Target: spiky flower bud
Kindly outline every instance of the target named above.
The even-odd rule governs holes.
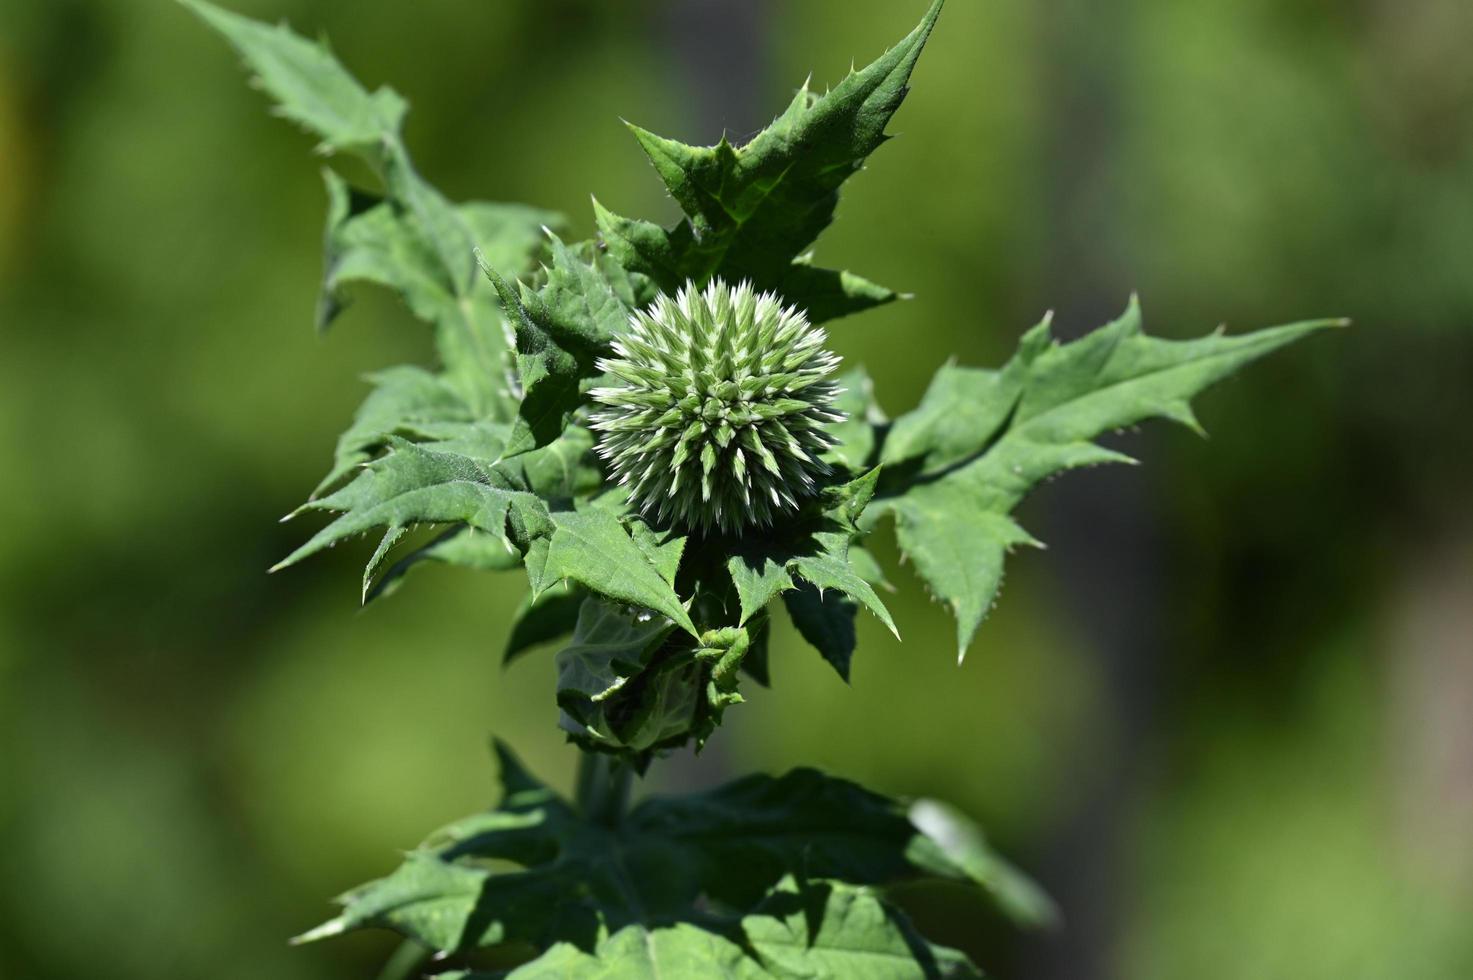
[[[612,344],[616,356],[597,362],[615,383],[590,392],[602,407],[593,415],[592,428],[600,434],[598,450],[619,482],[629,488],[631,503],[652,520],[689,529],[735,531],[747,526],[769,524],[777,515],[794,510],[829,468],[819,457],[835,443],[824,427],[843,418],[833,406],[838,390],[830,378],[840,359],[823,348],[826,332],[809,324],[803,311],[783,305],[774,293],[756,294],[749,282],[732,287],[717,279],[701,291],[688,284],[673,299],[664,295],[631,317],[630,330]]]

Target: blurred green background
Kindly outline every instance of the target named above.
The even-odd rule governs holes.
[[[1208,442],[1160,425],[1120,438],[1147,466],[1078,473],[1035,494],[1020,516],[1052,548],[1015,557],[1002,603],[958,669],[948,621],[901,568],[892,605],[904,643],[865,620],[850,689],[788,630],[774,649],[775,690],[753,692],[705,753],[654,767],[655,787],[706,785],[740,772],[813,763],[892,793],[947,796],[982,819],[997,843],[1060,898],[1068,920],[1061,932],[1020,937],[969,896],[920,889],[905,899],[924,927],[1004,978],[1451,980],[1473,976],[1473,94],[1473,7],[1464,0],[952,0],[920,65],[892,141],[851,184],[819,257],[915,293],[917,299],[833,325],[834,346],[872,371],[886,409],[904,411],[945,357],[993,365],[1048,307],[1070,336],[1103,322],[1139,290],[1150,330],[1173,336],[1343,314],[1358,326],[1281,354],[1200,399]],[[315,484],[374,367],[429,357],[428,334],[388,297],[366,291],[330,337],[312,336],[324,195],[308,139],[269,116],[222,43],[164,0],[6,0],[0,18],[0,959],[3,978],[369,977],[392,942],[370,934],[294,950],[284,940],[330,914],[327,896],[380,873],[431,827],[493,801],[488,735],[510,740],[538,772],[567,787],[576,755],[557,734],[547,658],[498,665],[520,578],[431,569],[374,609],[356,608],[357,547],[267,578],[307,527],[276,524]],[[350,69],[411,99],[408,139],[423,172],[452,196],[524,201],[565,210],[579,236],[591,232],[590,191],[620,212],[670,220],[675,212],[619,117],[694,143],[759,129],[809,71],[823,84],[903,35],[924,4],[833,1],[236,0],[235,9],[328,35]]]

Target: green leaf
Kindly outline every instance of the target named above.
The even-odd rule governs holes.
[[[581,607],[586,597],[582,590],[564,585],[555,585],[537,596],[527,595],[514,615],[512,628],[503,655],[503,663],[507,663],[534,647],[557,639],[572,632],[576,625]]]
[[[285,25],[271,27],[198,0],[180,0],[228,40],[251,69],[258,84],[276,101],[278,112],[320,138],[323,150],[351,152],[373,164],[382,165],[385,143],[396,141],[408,106],[398,94],[386,87],[370,93],[340,66],[325,44],[309,42],[290,31]]]
[[[1037,884],[994,851],[988,844],[980,827],[951,805],[936,800],[922,799],[911,803],[908,813],[911,822],[942,855],[944,868],[961,868],[969,878],[987,891],[999,908],[1017,924],[1032,928],[1054,927],[1059,923],[1059,913],[1054,903]],[[922,865],[928,862],[929,847],[919,845],[913,852],[913,860]]]
[[[783,595],[784,603],[795,626],[801,634],[839,674],[845,682],[849,681],[852,656],[857,645],[855,619],[858,611],[858,605],[839,592],[823,594],[814,586],[806,582],[802,586]]]
[[[795,519],[763,536],[736,542],[725,565],[739,599],[741,622],[745,623],[773,598],[797,587],[800,579],[813,585],[821,602],[824,590],[834,589],[870,610],[894,633],[894,622],[871,586],[849,561],[851,542],[861,533],[857,523],[875,489],[879,471],[873,471],[846,483],[828,488],[802,509]]]
[[[758,909],[743,918],[731,936],[684,922],[664,927],[629,926],[599,942],[589,954],[568,943],[555,946],[540,957],[506,975],[506,980],[635,980],[658,977],[728,980],[843,978],[847,980],[955,980],[983,976],[961,953],[925,942],[903,914],[870,891],[833,882],[803,882],[785,879]],[[478,974],[454,974],[463,980],[473,980]]]
[[[802,767],[779,777],[754,774],[702,793],[653,797],[638,805],[625,819],[625,833],[659,838],[681,846],[704,891],[733,907],[748,907],[785,875],[798,874],[878,885],[922,877],[940,877],[988,887],[981,865],[951,851],[913,825],[904,805],[845,780]]]
[[[559,701],[573,700],[597,703],[610,697],[649,664],[650,659],[674,628],[674,624],[661,617],[640,617],[608,603],[592,598],[583,601],[571,643],[557,653],[558,687]]]
[[[646,980],[650,978],[686,978],[690,980],[745,980],[767,976],[745,953],[741,947],[723,936],[687,923],[678,923],[673,926],[651,929],[640,926],[629,926],[600,941],[593,953],[586,953],[571,944],[558,944],[538,958],[506,974],[504,980]],[[462,980],[474,980],[478,975],[466,974]]]
[[[408,855],[397,871],[341,896],[342,913],[298,939],[301,943],[364,928],[388,928],[443,954],[517,941],[545,948],[564,940],[591,949],[600,934],[637,922],[669,917],[694,901],[697,893],[677,848],[657,838],[621,836],[583,819],[572,806],[528,773],[503,744],[497,743],[503,795],[500,807],[450,824]]]
[[[795,879],[846,879],[845,889],[934,876],[978,885],[995,895],[1025,896],[1019,907],[1048,907],[1035,888],[988,850],[978,830],[954,812],[931,802],[907,807],[848,782],[799,769],[782,777],[752,776],[703,793],[652,797],[635,806],[614,829],[590,822],[523,767],[505,745],[497,742],[502,798],[499,807],[452,823],[431,835],[394,873],[343,895],[341,914],[302,937],[303,942],[361,928],[388,928],[446,954],[519,940],[550,951],[541,964],[585,963],[555,944],[571,942],[608,967],[622,958],[598,940],[635,925],[650,933],[677,921],[698,925],[762,956],[742,969],[766,969],[750,975],[790,976],[783,930],[793,927]],[[822,939],[827,892],[811,911],[812,941],[840,956],[863,952],[847,940]],[[627,657],[641,658],[638,624],[615,618],[585,635],[628,632]],[[692,944],[710,943],[714,954],[726,948],[711,938],[692,937]],[[754,923],[753,915],[779,921]]]
[[[416,317],[434,325],[437,351],[446,372],[446,383],[476,416],[508,417],[511,410],[506,388],[508,350],[501,313],[488,286],[462,279],[457,253],[463,248],[468,263],[476,240],[451,206],[425,186],[410,191],[437,223],[437,231],[397,199],[379,200],[351,191],[340,177],[328,170],[325,175],[329,196],[329,215],[325,241],[325,272],[317,322],[324,329],[344,306],[346,285],[357,282],[379,285],[398,294]],[[508,241],[485,240],[486,246],[506,258],[524,242],[529,229],[505,227]],[[520,254],[509,272],[527,268],[532,251]]]
[[[414,441],[444,436],[472,420],[472,413],[463,398],[443,377],[414,366],[399,366],[370,375],[368,379],[375,388],[358,410],[350,427],[339,437],[332,469],[314,492],[314,497],[334,488],[387,445],[391,437],[398,436]]]
[[[627,526],[632,538],[668,583],[674,587],[688,538],[670,531],[659,531],[652,528],[637,516],[628,519]]]
[[[1200,432],[1189,403],[1192,396],[1261,356],[1341,321],[1311,321],[1235,336],[1218,333],[1193,341],[1169,341],[1145,335],[1138,304],[1133,300],[1122,318],[1070,344],[1052,342],[1047,321],[1026,333],[1013,360],[998,373],[951,367],[943,370],[917,410],[896,420],[880,453],[893,475],[865,517],[868,524],[886,512],[895,515],[898,542],[933,594],[956,614],[961,657],[1000,588],[1005,554],[1015,546],[1038,544],[1008,515],[1032,486],[1056,473],[1076,467],[1132,460],[1093,441],[1100,435],[1154,417],[1172,419]]]
[[[877,429],[887,421],[875,399],[872,380],[863,367],[856,367],[846,372],[837,379],[842,391],[835,403],[835,409],[846,417],[844,421],[830,425],[828,431],[838,442],[825,458],[852,472],[862,472],[873,467],[875,452],[878,442]]]
[[[182,0],[236,48],[264,91],[276,102],[277,111],[319,137],[323,152],[347,152],[364,160],[383,182],[383,198],[351,191],[342,179],[328,172],[329,214],[325,238],[326,270],[318,321],[324,326],[341,309],[343,285],[354,280],[378,283],[400,294],[415,315],[435,325],[437,346],[447,382],[476,417],[503,418],[511,413],[506,390],[507,350],[500,314],[491,290],[473,276],[472,251],[477,248],[508,275],[521,275],[540,246],[540,227],[561,225],[559,215],[522,206],[477,202],[456,207],[417,174],[400,135],[407,104],[388,87],[370,93],[342,68],[324,44],[307,41],[283,26],[271,27],[196,0]],[[341,457],[322,490],[343,476]]]
[[[669,232],[647,222],[619,217],[596,203],[598,226],[611,255],[627,269],[662,291],[671,292],[687,279],[702,282],[717,274],[732,282],[745,279],[804,307],[815,322],[887,302],[897,294],[854,275],[813,268],[806,250],[833,219],[840,186],[886,138],[884,129],[905,95],[907,82],[941,9],[937,0],[914,31],[883,56],[820,96],[803,87],[785,112],[761,133],[739,148],[723,139],[714,146],[697,148],[630,126],[669,191],[686,214],[686,220]]]
[[[545,554],[528,554],[527,565],[535,594],[565,578],[616,601],[653,610],[662,614],[693,636],[698,632],[671,585],[614,513],[597,508],[588,508],[581,511],[556,511],[551,514],[553,527]]]
[[[580,381],[596,375],[595,359],[626,326],[629,309],[597,267],[583,261],[552,235],[552,265],[546,270],[547,283],[537,292],[523,284],[510,285],[481,255],[482,269],[495,288],[515,333],[517,374],[523,391],[516,424],[505,451],[508,457],[548,444],[563,432],[581,402]]]
[[[894,421],[885,437],[881,462],[888,466],[917,460],[922,472],[931,473],[974,455],[987,445],[1007,422],[1021,391],[1025,366],[1020,359],[1014,359],[1003,372],[961,367],[949,362],[938,370],[918,407]]]
[[[445,438],[420,444],[426,451],[457,454],[496,471],[498,478],[513,489],[529,491],[546,500],[570,499],[588,492],[599,484],[601,477],[593,459],[591,437],[586,429],[571,426],[559,439],[537,451],[497,463],[509,427],[493,422],[439,426],[437,432]],[[396,591],[410,571],[429,561],[482,571],[505,571],[521,565],[521,552],[508,547],[505,539],[470,527],[454,526],[399,559],[371,585],[365,596],[365,603]]]
[[[928,943],[920,937],[903,913],[880,899],[872,890],[839,882],[798,882],[790,878],[781,884],[757,911],[741,920],[746,940],[762,960],[767,976],[788,978],[841,977],[851,980],[958,980],[983,977],[980,971],[960,952]]]
[[[396,559],[370,586],[363,600],[368,603],[395,593],[411,571],[427,563],[443,564],[480,571],[507,571],[517,568],[521,562],[520,554],[508,546],[503,538],[468,527],[450,527],[425,544]]]
[[[387,529],[382,543],[365,573],[364,591],[367,595],[374,570],[392,544],[412,525],[424,523],[465,525],[490,534],[513,549],[513,536],[522,540],[547,533],[551,528],[544,503],[535,495],[512,488],[508,479],[493,468],[459,455],[433,451],[397,438],[391,440],[391,452],[368,465],[352,482],[326,497],[306,504],[302,509],[335,511],[341,515],[272,569],[284,568],[337,542],[378,527]]]

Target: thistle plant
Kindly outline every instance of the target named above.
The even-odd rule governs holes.
[[[665,295],[632,316],[628,332],[612,342],[614,357],[599,360],[596,367],[616,380],[610,386],[593,389],[589,395],[604,408],[594,414],[591,428],[600,434],[598,451],[638,512],[658,525],[705,531],[715,528],[734,533],[748,527],[770,525],[774,517],[793,513],[831,471],[821,456],[837,444],[826,428],[845,419],[833,409],[838,390],[830,380],[839,359],[822,348],[827,335],[796,308],[783,306],[775,292],[757,294],[748,281],[734,287],[714,278],[703,291],[686,283],[674,299]]]
[[[875,589],[886,577],[864,540],[886,517],[925,588],[955,615],[960,659],[996,598],[1008,553],[1036,542],[1011,515],[1034,484],[1075,467],[1130,460],[1096,437],[1156,417],[1199,429],[1189,400],[1214,382],[1334,320],[1174,342],[1146,335],[1135,300],[1116,321],[1070,344],[1054,341],[1047,319],[1023,334],[1016,354],[998,370],[944,364],[916,408],[888,419],[862,367],[839,374],[820,324],[897,300],[900,294],[859,275],[815,266],[811,246],[832,219],[841,186],[881,144],[942,5],[935,0],[917,28],[875,61],[821,94],[804,86],[771,125],[742,145],[693,146],[630,127],[685,217],[670,229],[595,204],[596,237],[565,244],[561,216],[521,204],[450,201],[416,172],[401,134],[406,102],[390,89],[365,90],[323,46],[195,0],[183,0],[237,49],[281,114],[311,132],[327,155],[355,157],[377,182],[360,189],[329,168],[321,326],[335,319],[353,282],[388,288],[434,328],[439,365],[384,370],[339,443],[330,471],[300,512],[333,516],[278,568],[370,531],[381,534],[362,576],[365,602],[385,596],[427,561],[528,580],[504,653],[509,660],[556,641],[554,695],[564,730],[581,751],[576,798],[563,800],[496,743],[503,795],[497,808],[451,824],[409,853],[396,871],[345,894],[340,914],[301,939],[372,927],[400,932],[405,944],[385,976],[410,976],[433,961],[441,976],[474,977],[479,956],[531,954],[510,978],[710,977],[896,978],[981,976],[966,955],[922,939],[885,890],[914,878],[946,878],[981,892],[1023,926],[1052,921],[1050,900],[987,846],[978,828],[945,803],[889,799],[812,769],[742,778],[706,793],[629,800],[632,779],[669,750],[713,738],[745,679],[768,684],[772,617],[780,606],[803,639],[847,680],[861,608],[897,629]]]

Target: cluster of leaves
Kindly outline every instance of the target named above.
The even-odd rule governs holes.
[[[925,800],[907,807],[846,782],[803,768],[780,777],[750,776],[701,794],[647,798],[616,822],[594,820],[531,776],[504,745],[496,744],[503,798],[499,808],[452,823],[409,854],[397,871],[340,897],[341,914],[301,938],[308,941],[363,927],[389,928],[442,957],[475,958],[477,951],[519,945],[547,951],[510,977],[604,978],[618,976],[823,977],[981,976],[961,953],[927,943],[878,888],[921,877],[947,879],[978,891],[1023,925],[1048,922],[1053,907],[1035,887],[990,850],[977,829],[944,805]]]
[[[600,370],[636,311],[677,290],[721,279],[773,292],[816,324],[895,300],[896,292],[853,274],[814,266],[810,248],[834,216],[840,186],[880,144],[942,5],[939,0],[901,43],[822,94],[803,87],[778,119],[744,145],[690,146],[630,127],[685,216],[673,229],[616,214],[595,201],[596,238],[567,245],[556,233],[561,217],[520,205],[449,202],[415,172],[400,134],[407,105],[392,90],[367,91],[320,45],[193,0],[183,0],[232,43],[283,114],[316,136],[324,153],[356,156],[379,179],[373,194],[327,170],[329,205],[320,325],[336,316],[350,282],[385,286],[434,329],[440,365],[384,370],[338,446],[330,472],[301,510],[334,514],[282,567],[365,532],[382,534],[363,575],[364,600],[386,593],[424,561],[527,574],[529,593],[511,630],[507,658],[572,634],[556,657],[557,699],[569,738],[641,770],[660,751],[711,736],[745,674],[767,684],[770,607],[780,601],[800,634],[847,680],[861,606],[896,630],[875,588],[886,579],[860,539],[887,515],[924,585],[955,613],[961,654],[996,597],[1009,549],[1036,543],[1010,515],[1032,486],[1065,469],[1129,459],[1096,443],[1098,436],[1154,416],[1197,427],[1189,402],[1204,387],[1329,321],[1181,342],[1147,337],[1134,300],[1121,318],[1072,344],[1053,341],[1047,321],[1026,333],[1015,356],[1000,371],[944,365],[917,409],[888,421],[862,369],[848,372],[825,433],[824,483],[770,526],[692,530],[641,518],[594,453],[590,392],[610,380]],[[1024,918],[1041,918],[1047,903],[985,850],[974,830],[936,804],[917,812],[812,772],[748,779],[703,796],[648,800],[619,822],[592,820],[533,781],[503,752],[506,798],[499,810],[451,827],[389,877],[344,896],[344,913],[312,936],[384,925],[444,954],[520,941],[544,953],[514,977],[659,975],[907,977],[976,975],[960,955],[923,942],[875,888],[916,874],[952,878],[991,889]]]
[[[862,370],[844,376],[843,421],[833,426],[832,483],[791,518],[759,533],[705,536],[691,549],[681,529],[645,525],[600,468],[586,424],[599,360],[629,327],[630,314],[662,294],[718,276],[775,291],[816,323],[894,300],[897,293],[854,275],[815,267],[809,248],[834,216],[839,186],[881,142],[940,9],[939,1],[901,43],[824,94],[803,87],[776,121],[743,146],[693,147],[630,127],[686,217],[672,229],[615,214],[595,201],[598,238],[568,246],[548,229],[561,219],[521,205],[449,202],[415,173],[399,133],[406,105],[391,89],[365,90],[324,49],[291,33],[187,0],[239,50],[281,113],[319,137],[324,152],[354,154],[382,178],[383,196],[357,191],[328,171],[327,271],[320,323],[332,319],[344,284],[362,280],[390,288],[435,328],[442,369],[398,367],[373,377],[374,390],[340,441],[331,471],[305,507],[339,516],[283,562],[287,566],[348,537],[383,530],[364,574],[364,598],[380,595],[427,559],[489,570],[524,566],[532,591],[513,633],[543,641],[578,631],[557,665],[565,726],[583,746],[631,754],[643,765],[653,749],[706,738],[725,705],[737,702],[735,665],[765,680],[765,609],[779,597],[801,634],[846,678],[855,644],[854,616],[862,606],[896,629],[874,588],[884,578],[857,538],[882,516],[893,515],[900,544],[931,592],[955,612],[963,652],[996,595],[1007,550],[1035,542],[1009,515],[1031,486],[1062,469],[1127,459],[1093,442],[1101,434],[1157,415],[1195,426],[1188,398],[1241,365],[1326,324],[1304,323],[1242,336],[1173,342],[1145,336],[1135,303],[1120,320],[1070,345],[1051,344],[1047,322],[1025,334],[1018,354],[1000,371],[945,365],[917,410],[885,422]],[[439,528],[438,536],[386,561],[419,525]],[[632,631],[633,608],[660,617]],[[478,252],[487,281],[474,275],[472,252]]]

